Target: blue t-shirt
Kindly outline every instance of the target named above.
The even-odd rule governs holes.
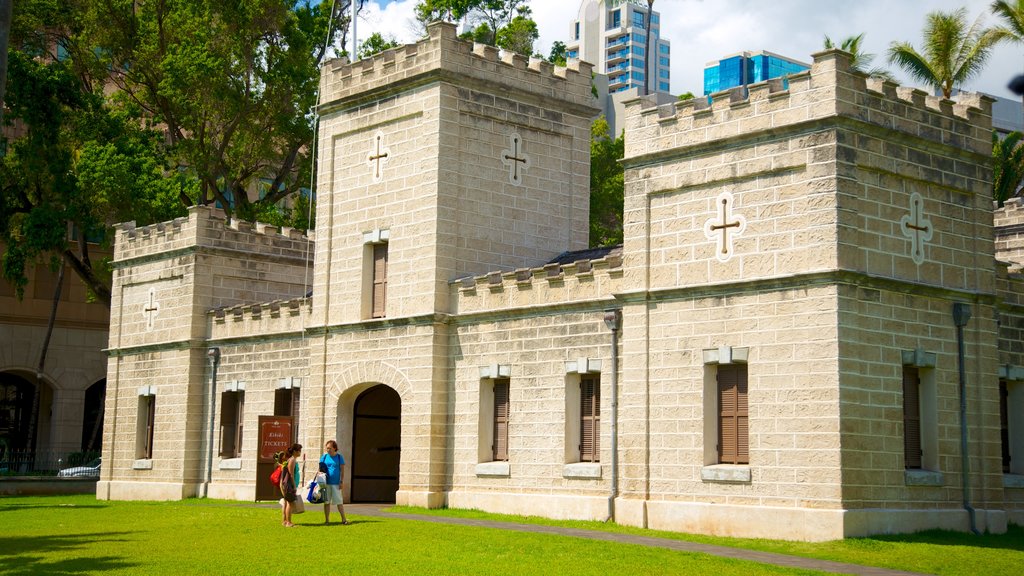
[[[343,457],[340,453],[336,453],[332,458],[329,453],[325,453],[319,460],[327,466],[327,484],[332,485],[341,485],[341,467],[346,463]]]

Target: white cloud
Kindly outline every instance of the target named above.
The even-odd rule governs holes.
[[[702,92],[704,64],[724,56],[746,50],[767,50],[809,63],[811,54],[821,49],[824,34],[837,40],[864,32],[867,52],[876,54],[875,65],[886,67],[885,53],[891,40],[908,41],[920,48],[925,14],[935,10],[949,11],[965,5],[972,19],[987,11],[991,0],[860,0],[856,2],[828,0],[655,0],[654,9],[662,14],[662,36],[672,42],[672,87],[674,92]],[[416,0],[370,0],[358,26],[361,39],[376,31],[392,35],[404,42],[415,42],[416,36],[410,24]],[[541,35],[535,51],[547,55],[554,40],[567,41],[570,22],[576,18],[580,5],[580,0],[536,0],[530,3]],[[994,52],[984,72],[965,86],[969,90],[980,90],[1002,96],[1012,96],[1005,87],[1011,77],[1024,71],[1024,47],[1002,46]],[[894,70],[904,83],[910,83],[899,71]],[[995,23],[990,14],[986,22]]]

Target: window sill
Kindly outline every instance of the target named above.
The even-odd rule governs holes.
[[[943,476],[941,472],[914,469],[905,471],[905,484],[908,486],[916,486],[939,487],[944,486]]]
[[[224,459],[220,460],[218,469],[222,470],[240,470],[242,467],[242,460],[239,456],[239,458]]]
[[[1011,473],[1009,474],[1003,474],[1003,488],[1010,488],[1019,489],[1024,488],[1024,475]]]
[[[701,471],[701,478],[703,482],[724,483],[751,483],[751,468],[747,465],[740,465],[718,464],[703,467]]]
[[[153,467],[153,461],[150,459],[139,459],[134,461],[132,468],[135,470],[151,470]]]
[[[496,461],[494,462],[490,462],[480,463],[476,465],[475,472],[477,476],[506,477],[510,477],[510,466],[508,462],[504,461]]]
[[[600,479],[602,475],[602,469],[600,463],[580,462],[580,463],[565,464],[563,471],[563,477],[569,479]]]

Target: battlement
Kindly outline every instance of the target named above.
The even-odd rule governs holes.
[[[248,222],[225,217],[222,211],[206,206],[193,206],[188,209],[189,216],[138,228],[134,222],[115,224],[116,232],[114,262],[143,256],[174,251],[194,246],[213,247],[269,254],[276,256],[308,259],[312,251],[308,245],[311,241],[302,231],[287,227],[282,228],[259,222]]]
[[[740,87],[712,94],[710,100],[698,98],[660,106],[645,97],[626,101],[626,158],[637,157],[665,150],[780,128],[809,121],[840,116],[894,130],[913,136],[987,155],[991,153],[991,99],[977,94],[962,94],[957,101],[933,97],[920,90],[901,87],[894,83],[870,78],[850,69],[850,55],[837,49],[814,54],[812,69],[792,76],[749,85],[746,91]]]
[[[401,46],[353,63],[344,58],[330,60],[323,67],[320,86],[322,109],[330,109],[369,93],[393,92],[441,79],[462,83],[467,80],[511,86],[554,103],[560,101],[589,108],[594,106],[591,90],[591,64],[572,59],[566,67],[556,67],[541,59],[531,58],[459,39],[454,24],[438,22],[427,26],[428,37],[417,43]]]
[[[450,285],[460,314],[528,306],[563,304],[580,301],[608,298],[620,290],[623,258],[620,248],[601,258],[579,260],[569,263],[552,263],[541,267],[492,272],[484,275],[467,277],[454,281]]]
[[[207,311],[210,339],[214,340],[226,338],[299,332],[307,325],[311,314],[312,298],[307,297],[285,300],[275,300],[268,302],[220,307]]]

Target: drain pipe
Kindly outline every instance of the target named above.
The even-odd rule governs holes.
[[[956,332],[958,351],[959,389],[961,436],[962,479],[963,507],[969,513],[970,531],[976,535],[980,535],[976,522],[976,512],[970,503],[969,461],[968,452],[968,438],[966,392],[965,359],[965,351],[963,330],[971,317],[971,309],[968,304],[960,303],[953,303],[953,317],[956,328]]]
[[[203,488],[203,498],[208,497],[209,486],[212,480],[212,471],[215,415],[217,380],[217,373],[219,365],[221,353],[218,347],[213,347],[208,350],[207,355],[209,360],[211,373],[209,388],[209,398],[208,402],[209,412],[209,422],[207,446],[207,458],[205,474],[205,480]]]
[[[621,323],[621,309],[613,309],[605,311],[604,322],[611,331],[611,376],[610,380],[611,396],[611,473],[610,492],[608,502],[608,521],[615,522],[615,502],[618,492],[618,336]]]

